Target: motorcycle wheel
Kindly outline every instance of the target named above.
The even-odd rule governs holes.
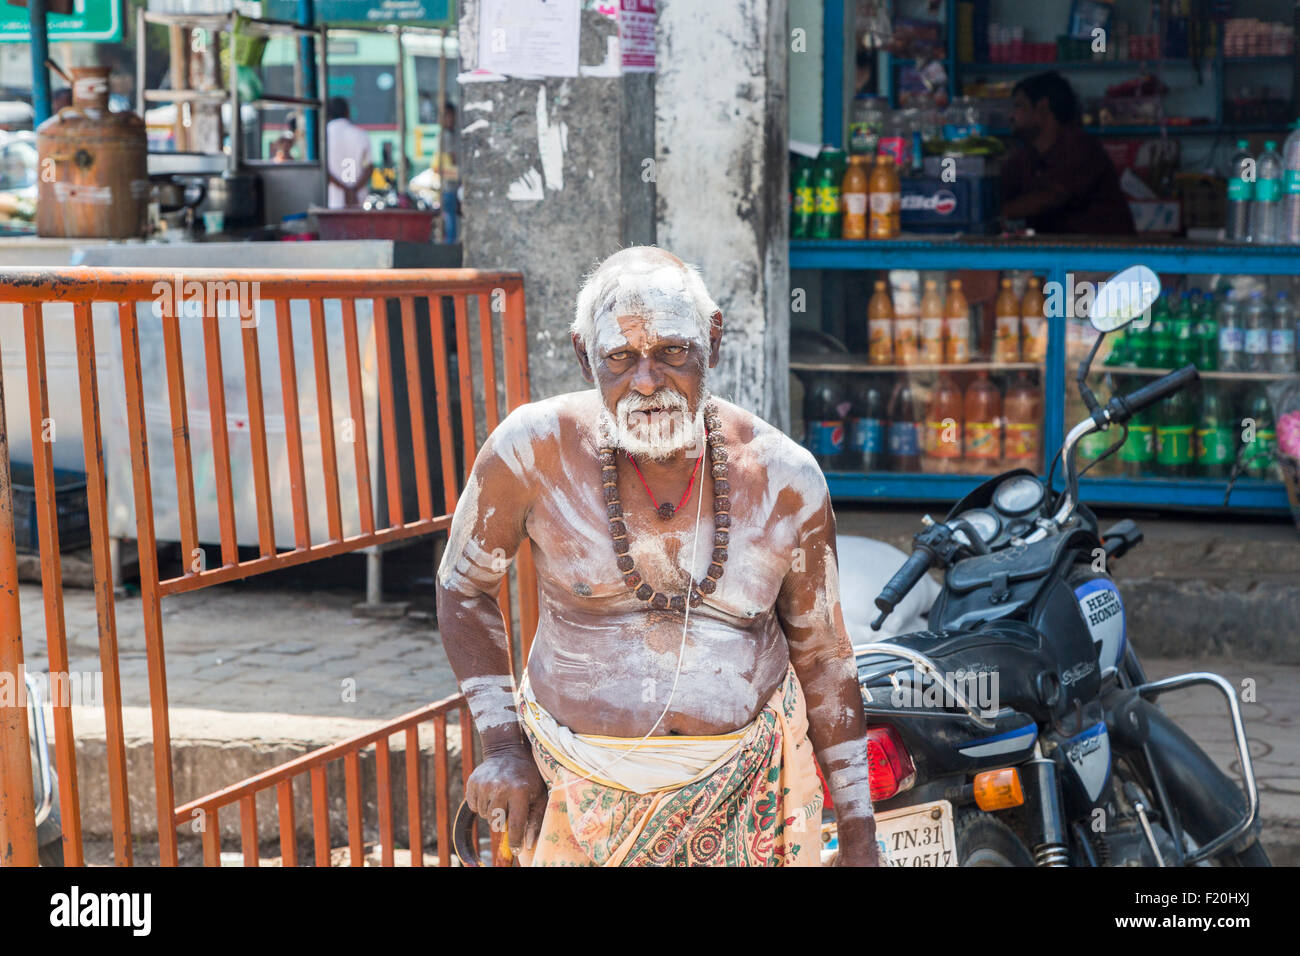
[[[1011,829],[1000,821],[976,810],[961,810],[954,822],[959,865],[963,867],[1031,867],[1035,864],[1032,855]]]

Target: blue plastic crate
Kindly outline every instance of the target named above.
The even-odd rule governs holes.
[[[86,474],[80,472],[55,468],[54,472],[55,486],[55,503],[60,551],[68,551],[83,547],[90,543],[90,521],[88,507]],[[39,537],[34,469],[31,464],[13,462],[10,467],[16,547],[19,552],[39,553]]]

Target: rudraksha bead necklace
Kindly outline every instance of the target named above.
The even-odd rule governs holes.
[[[689,597],[679,595],[669,596],[651,587],[635,569],[619,494],[615,450],[607,445],[599,449],[603,493],[618,566],[625,584],[638,599],[659,610],[684,611],[688,600],[690,607],[698,607],[705,595],[715,592],[728,556],[730,509],[727,455],[716,406],[710,405],[705,407],[705,422],[707,453],[711,464],[710,472],[714,480],[714,527],[712,560],[703,579],[691,585]],[[661,509],[657,512],[662,517],[672,517]]]

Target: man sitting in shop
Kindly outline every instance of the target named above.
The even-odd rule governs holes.
[[[1006,220],[1024,220],[1038,233],[1065,233],[1095,235],[1132,235],[1135,231],[1131,212],[1120,188],[1118,174],[1098,139],[1084,131],[1079,122],[1079,103],[1069,83],[1056,71],[1023,78],[1013,89],[1012,130],[1025,144],[1009,156],[1002,169],[1002,217]]]

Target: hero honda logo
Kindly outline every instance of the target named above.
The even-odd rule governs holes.
[[[950,190],[941,189],[928,196],[916,194],[901,196],[900,209],[908,211],[929,211],[939,215],[949,216],[957,209],[957,198]]]

